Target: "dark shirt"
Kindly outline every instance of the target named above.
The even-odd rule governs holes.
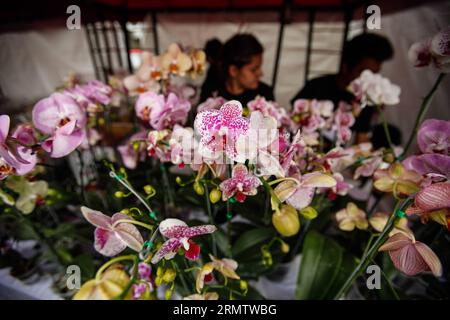
[[[227,100],[238,100],[244,107],[251,101],[255,99],[258,95],[264,97],[266,100],[273,101],[275,100],[272,87],[260,81],[258,88],[255,90],[247,90],[243,92],[243,93],[239,95],[235,95],[231,94],[226,90],[225,85],[216,86],[215,88],[206,88],[207,90],[203,91],[203,85],[202,88],[201,98],[200,101],[202,102],[206,100],[207,98],[211,97],[215,94],[224,98]]]
[[[294,97],[291,101],[292,106],[296,99],[302,99],[332,100],[335,110],[338,106],[340,101],[344,101],[350,104],[354,98],[354,95],[350,92],[339,88],[337,84],[337,75],[326,75],[321,77],[310,80],[306,84]],[[351,129],[356,132],[371,132],[371,122],[375,109],[368,106],[363,109],[358,117],[355,119],[355,123]]]

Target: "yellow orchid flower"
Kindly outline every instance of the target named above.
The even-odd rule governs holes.
[[[74,296],[72,300],[109,300],[118,297],[124,290],[130,281],[130,277],[124,270],[122,265],[117,264],[110,267],[97,278],[87,281]],[[131,299],[132,294],[130,289],[125,298],[126,299]]]
[[[181,48],[177,44],[173,43],[169,47],[166,53],[162,56],[161,63],[165,74],[173,74],[181,76],[184,76],[188,70],[192,67],[192,62],[189,56],[182,52]]]
[[[380,169],[374,172],[374,187],[378,190],[384,192],[393,192],[394,196],[401,195],[410,195],[420,190],[419,185],[420,181],[422,180],[422,176],[416,172],[411,170],[407,170],[399,163],[394,163],[387,169]]]
[[[387,223],[389,218],[389,214],[384,212],[377,212],[371,216],[369,220],[369,224],[378,232],[382,232],[384,229]],[[389,238],[395,234],[401,232],[406,234],[408,233],[412,233],[412,232],[408,226],[408,222],[407,218],[403,217],[397,221],[397,222],[395,226],[389,234]]]
[[[357,207],[353,202],[349,202],[346,208],[341,210],[336,213],[336,218],[339,228],[344,231],[354,231],[355,227],[361,230],[364,230],[368,228],[368,222],[366,218],[366,213],[362,210]]]
[[[236,274],[235,270],[237,269],[238,265],[236,261],[231,259],[224,258],[222,259],[218,259],[214,256],[210,255],[211,262],[206,263],[197,273],[196,278],[196,289],[199,294],[204,286],[205,279],[212,279],[212,271],[216,270],[221,273],[224,277],[238,280],[241,278]]]

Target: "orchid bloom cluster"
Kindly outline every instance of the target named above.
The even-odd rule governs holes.
[[[355,119],[352,113],[352,107],[344,102],[340,102],[338,108],[333,112],[334,106],[332,102],[327,100],[322,101],[299,99],[294,102],[294,107],[291,113],[292,123],[292,129],[294,132],[300,128],[302,128],[303,135],[308,139],[310,144],[315,145],[319,145],[319,135],[326,132],[328,137],[334,140],[335,138],[337,145],[341,145],[350,141],[351,137],[351,132],[350,127],[354,124]]]
[[[179,276],[176,270],[171,267],[164,267],[164,263],[153,271],[152,265],[156,265],[162,260],[167,261],[172,259],[179,253],[183,253],[187,260],[195,261],[199,259],[201,247],[191,238],[202,235],[213,233],[217,228],[213,225],[203,225],[191,227],[179,219],[169,218],[162,221],[157,225],[157,229],[165,241],[152,250],[151,255],[143,261],[134,264],[134,269],[130,270],[131,275],[128,275],[121,264],[112,264],[116,261],[137,259],[137,256],[119,256],[111,260],[98,270],[96,278],[85,283],[75,295],[73,299],[111,299],[122,295],[126,299],[156,299],[156,292],[161,285],[170,286],[165,292],[165,298],[170,299],[174,289],[175,278]],[[142,226],[148,229],[154,228],[120,212],[110,217],[100,212],[83,206],[81,210],[86,220],[95,226],[95,249],[100,253],[106,256],[115,256],[128,247],[139,254],[149,247],[148,242],[144,242],[141,233],[135,226]],[[198,268],[196,276],[196,293],[186,297],[185,299],[200,299],[204,296],[200,294],[205,284],[214,282],[213,273],[214,269],[225,278],[240,280],[235,271],[238,265],[236,261],[227,258],[219,259],[210,255],[211,261]],[[246,282],[241,280],[241,287],[246,293]],[[131,285],[131,290],[125,289]],[[218,295],[212,298],[217,299]]]
[[[373,185],[376,190],[392,194],[396,198],[401,200],[411,196],[415,201],[405,210],[406,216],[398,219],[385,244],[380,247],[379,251],[388,251],[395,267],[407,275],[412,276],[422,272],[430,271],[438,278],[442,273],[442,267],[439,259],[433,251],[425,244],[416,240],[412,231],[408,226],[408,219],[417,215],[424,224],[432,220],[449,230],[450,226],[450,183],[449,179],[450,165],[450,121],[430,119],[423,122],[417,133],[417,141],[421,154],[410,156],[402,162],[394,161],[390,163],[385,161],[381,150],[371,153],[371,146],[367,144],[352,147],[346,151],[347,156],[332,160],[331,166],[341,169],[359,158],[359,165],[355,172],[355,177],[363,176],[368,177],[373,176]],[[388,225],[389,213],[377,212],[370,217],[353,203],[348,203],[346,208],[336,213],[336,220],[340,229],[346,231],[351,231],[357,228],[366,231],[370,225],[376,232],[380,232]]]
[[[358,78],[352,81],[352,82],[349,86],[349,91],[353,93],[361,108],[368,106],[372,106],[395,105],[399,103],[399,98],[401,91],[400,87],[390,82],[390,80],[378,74],[376,74],[369,70],[364,70]]]
[[[188,74],[194,79],[205,71],[206,55],[202,50],[196,49],[191,49],[188,51],[183,51],[178,44],[173,43],[168,48],[166,52],[159,56],[155,56],[151,52],[143,51],[141,58],[141,65],[135,74],[128,76],[123,79],[123,83],[129,95],[134,96],[144,93],[148,91],[159,93],[162,88],[160,84],[161,80],[167,81],[172,76],[184,76]]]
[[[99,140],[98,132],[94,128],[88,127],[88,121],[97,113],[103,111],[103,106],[107,105],[111,102],[112,88],[98,81],[92,81],[85,85],[76,85],[61,92],[54,93],[48,97],[41,100],[34,106],[32,113],[33,126],[42,133],[45,137],[41,144],[42,149],[49,153],[51,157],[58,158],[66,156],[82,144],[87,145]]]

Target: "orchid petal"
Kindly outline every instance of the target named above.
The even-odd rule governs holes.
[[[84,217],[88,222],[97,227],[107,229],[111,229],[111,218],[108,216],[99,211],[94,210],[84,206],[81,206],[81,211]]]
[[[426,245],[420,242],[416,242],[415,247],[433,274],[437,277],[443,276],[442,275],[442,267],[441,263],[439,259],[433,251]]]
[[[109,229],[109,230],[101,228],[96,228],[94,233],[95,237],[94,247],[97,251],[103,255],[108,256],[114,256],[118,254],[123,251],[127,247],[126,243],[116,236],[114,232]]]
[[[181,220],[172,218],[170,218],[162,221],[159,226],[159,230],[161,234],[165,237],[172,238],[179,238],[183,237],[184,232],[188,227],[186,223]]]
[[[174,257],[176,253],[181,246],[182,245],[178,238],[173,238],[164,242],[163,244],[155,254],[152,259],[151,263],[155,264],[159,262],[164,256],[166,260],[168,260]]]

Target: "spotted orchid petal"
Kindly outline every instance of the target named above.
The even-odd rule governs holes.
[[[158,263],[163,257],[167,260],[172,259],[175,255],[178,250],[182,245],[181,241],[177,238],[171,238],[164,242],[163,244],[155,254],[152,259],[150,263],[154,264]]]

